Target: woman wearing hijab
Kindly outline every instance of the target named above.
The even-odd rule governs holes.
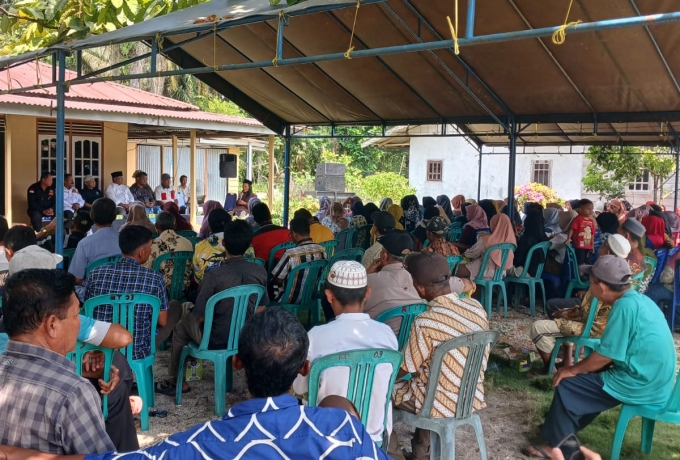
[[[462,206],[466,201],[465,197],[462,195],[455,195],[451,200],[452,209],[455,216],[459,216],[462,215]]]
[[[615,199],[610,201],[609,206],[609,211],[617,216],[620,224],[622,224],[627,218],[627,212],[625,207],[621,200]]]
[[[464,226],[462,235],[458,243],[455,243],[461,251],[463,251],[474,245],[478,240],[478,235],[484,232],[490,232],[490,230],[486,214],[482,208],[478,205],[467,205],[465,209],[468,221]]]
[[[550,238],[562,232],[558,222],[559,215],[561,211],[555,208],[547,208],[543,211],[543,215],[545,223],[545,232],[547,237]]]
[[[428,196],[425,196],[422,201],[422,206],[426,209],[433,207],[435,207],[437,204],[436,200],[432,197]]]
[[[668,216],[664,213],[662,207],[656,204],[650,205],[649,215],[654,216],[660,218],[664,221],[665,228],[665,232],[669,239],[672,239],[672,234],[673,234]]]
[[[453,220],[454,214],[453,210],[451,206],[451,202],[447,195],[439,195],[436,199],[437,205],[441,207],[449,221]]]
[[[417,228],[413,231],[413,236],[415,239],[415,246],[414,250],[418,251],[422,250],[422,246],[427,239],[427,226],[433,217],[439,216],[438,208],[434,207],[426,208],[423,220],[418,224]]]
[[[146,213],[145,207],[143,203],[139,202],[134,202],[130,204],[129,214],[128,214],[126,223],[122,225],[120,229],[126,228],[128,226],[141,226],[146,228],[152,231],[152,233],[156,233],[157,231],[153,223],[149,219]]]
[[[596,217],[597,227],[598,227],[595,233],[593,248],[588,257],[588,264],[592,265],[596,262],[599,256],[599,252],[602,245],[610,236],[617,233],[620,225],[616,214],[609,212],[602,212]]]
[[[252,197],[248,202],[248,215],[245,220],[249,224],[251,228],[255,231],[260,227],[255,220],[252,214],[252,210],[257,204],[262,203],[260,199],[256,197]]]
[[[396,223],[395,230],[404,230],[402,223],[404,212],[400,205],[393,204],[387,208],[387,212],[392,215],[395,219]]]
[[[487,217],[487,221],[490,222],[493,216],[499,213],[493,200],[485,199],[480,201],[478,205],[483,209]]]
[[[166,202],[163,206],[163,211],[170,212],[174,216],[176,220],[176,224],[175,231],[177,232],[187,230],[193,230],[193,228],[189,221],[188,221],[179,213],[179,209],[178,205],[173,202]],[[205,221],[207,222],[206,216],[204,216]]]
[[[513,217],[512,222],[516,228],[522,227],[522,219],[518,209],[517,202],[513,200],[514,208]],[[509,212],[510,208],[503,200],[504,207],[499,208],[501,213],[509,216]]]
[[[223,209],[222,204],[214,200],[209,200],[204,202],[202,206],[203,212],[203,219],[198,236],[204,239],[208,237],[210,233],[210,229],[208,221],[208,216],[212,210],[217,209]],[[178,223],[177,230],[180,230]]]
[[[527,213],[524,223],[524,231],[522,235],[518,240],[513,262],[514,268],[507,273],[512,276],[519,276],[523,273],[524,266],[527,262],[528,251],[535,245],[548,240],[545,231],[545,222],[541,212],[532,209]],[[545,262],[545,259],[542,251],[538,251],[533,254],[528,273],[531,277],[535,276],[538,265]]]
[[[332,204],[330,198],[326,196],[322,196],[318,198],[320,209],[314,215],[320,223],[328,214],[329,216]],[[248,213],[251,213],[250,208]]]
[[[552,244],[550,250],[550,252],[554,255],[553,259],[560,267],[560,271],[555,274],[559,275],[561,271],[561,265],[563,264],[566,251],[566,247],[565,243],[567,239],[567,233],[571,222],[577,215],[576,211],[564,211],[558,213],[558,224],[561,232],[552,237],[550,240]]]
[[[352,205],[351,209],[352,213],[352,218],[350,222],[350,223],[354,221],[356,219],[360,218],[361,222],[366,222],[366,220],[363,214],[364,208],[363,202],[359,201],[355,201]],[[358,225],[354,224],[356,225],[350,225],[353,227],[357,226],[361,226],[362,225]],[[366,223],[361,224],[366,226]]]
[[[490,222],[491,234],[482,234],[475,245],[468,249],[463,255],[471,261],[458,267],[457,276],[463,278],[468,278],[473,280],[481,276],[484,279],[492,279],[494,273],[497,268],[501,268],[507,270],[513,267],[514,255],[511,250],[504,267],[500,267],[502,254],[500,250],[496,250],[491,253],[485,272],[480,274],[483,258],[487,248],[497,244],[506,243],[517,244],[514,230],[511,222],[507,215],[503,214],[496,214]]]
[[[453,220],[452,223],[459,223],[462,225],[466,224],[468,221],[467,217],[467,213],[466,209],[472,204],[467,203],[463,203],[461,206],[460,211],[460,215],[456,215]]]
[[[404,211],[404,220],[403,224],[404,228],[407,232],[413,232],[416,228],[421,219],[420,216],[421,216],[420,212],[418,198],[414,195],[409,195],[402,198],[401,202],[401,206]]]
[[[573,199],[575,200],[571,200],[567,201],[566,206],[567,210],[570,211],[574,210],[575,211],[578,206],[578,204],[580,200],[578,199]]]
[[[666,234],[665,233],[665,225],[664,220],[656,216],[649,215],[642,218],[641,224],[645,227],[647,240],[646,242],[646,246],[654,250],[660,249],[666,246],[665,241]]]
[[[384,197],[380,202],[380,211],[384,211],[387,212],[389,208],[389,207],[393,205],[393,200],[388,197]]]
[[[663,213],[670,227],[671,232],[672,236],[672,240],[677,244],[678,239],[678,235],[680,232],[680,217],[677,216],[677,214],[671,211],[664,211]]]
[[[349,228],[349,221],[344,215],[344,209],[341,203],[336,202],[332,204],[330,214],[325,217],[321,222],[321,224],[327,227],[336,235],[342,230]]]
[[[647,205],[646,204],[631,210],[627,213],[627,218],[632,218],[636,219],[640,221],[645,217],[647,217],[651,208]]]

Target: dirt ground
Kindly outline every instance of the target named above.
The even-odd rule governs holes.
[[[486,393],[487,408],[479,412],[482,421],[488,456],[489,460],[504,460],[527,459],[519,451],[527,444],[527,440],[536,430],[530,402],[515,392],[500,390],[493,390]],[[149,432],[138,431],[138,438],[142,447],[157,443],[174,433],[182,431],[211,419],[216,419],[214,408],[213,366],[209,363],[205,363],[203,380],[190,383],[192,391],[184,395],[181,406],[176,406],[173,398],[162,395],[156,395],[156,407],[168,411],[167,418],[151,418]],[[533,319],[528,314],[528,309],[511,310],[507,319],[495,312],[491,322],[491,328],[502,332],[499,340],[520,349],[532,349],[532,344],[526,333]],[[475,460],[480,458],[474,431],[468,427],[458,429],[456,441],[456,453],[459,458],[466,460]],[[227,409],[235,404],[246,399],[247,393],[243,371],[234,373],[234,390],[227,394]],[[166,378],[169,351],[157,353],[155,369],[157,381]],[[409,452],[412,428],[399,422],[395,427],[403,447]],[[680,334],[675,334],[676,347],[680,352]],[[540,311],[537,319],[545,319]]]

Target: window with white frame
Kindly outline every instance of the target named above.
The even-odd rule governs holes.
[[[551,179],[552,161],[548,160],[537,160],[532,162],[532,182],[541,184],[548,187],[551,187]]]
[[[427,161],[427,181],[442,181],[442,172],[443,162],[440,160],[433,161]]]
[[[628,190],[633,191],[646,191],[650,190],[650,176],[649,171],[645,171],[639,176],[637,176],[633,182],[629,183]]]

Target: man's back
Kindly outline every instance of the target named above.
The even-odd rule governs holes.
[[[329,460],[364,459],[388,459],[387,455],[373,443],[360,421],[341,409],[329,408],[312,408],[300,406],[295,398],[287,394],[272,398],[251,399],[232,407],[223,419],[199,425],[185,432],[173,435],[168,440],[138,452],[123,455],[126,460],[147,460],[151,458],[162,458],[166,460],[196,460],[208,458],[218,460],[245,459],[273,459],[286,458],[298,460],[317,460],[322,457]],[[111,460],[118,458],[116,454],[111,453],[103,456],[87,456],[86,460],[106,459]]]
[[[460,299],[455,293],[434,298],[428,305],[428,311],[416,317],[407,346],[404,351],[404,361],[401,367],[411,373],[419,372],[419,375],[406,382],[396,382],[395,387],[395,406],[414,399],[416,409],[420,410],[426,394],[432,357],[437,346],[449,340],[467,333],[488,330],[488,320],[484,308],[475,299]],[[433,417],[455,417],[459,391],[459,383],[462,378],[467,356],[467,348],[455,353],[449,353],[444,357],[442,371],[439,377],[438,386],[432,413]],[[473,407],[476,411],[485,407],[483,380],[488,356],[487,350],[479,379]]]
[[[297,303],[301,302],[304,288],[309,270],[305,269],[298,272],[289,297],[285,299],[281,297],[284,293],[290,272],[298,265],[316,260],[322,260],[327,259],[325,248],[312,242],[310,237],[298,243],[296,247],[286,250],[283,256],[275,267],[272,272],[272,279],[279,279],[284,280],[284,284],[275,286],[275,294],[278,301],[286,303]]]
[[[164,281],[160,274],[142,266],[134,259],[124,257],[115,264],[103,266],[95,269],[90,273],[85,283],[85,300],[96,296],[117,293],[140,293],[152,295],[158,297],[161,302],[161,311],[167,310],[168,306],[167,294]],[[152,308],[148,305],[138,305],[135,310],[134,345],[134,359],[140,359],[146,357],[150,352],[150,344],[154,343],[152,339],[151,322]],[[102,306],[95,310],[94,318],[101,321],[112,322],[112,306]]]
[[[271,224],[263,226],[254,233],[252,244],[257,258],[261,258],[268,264],[271,249],[282,243],[290,241],[290,238],[288,229]],[[284,251],[282,250],[274,256],[279,259]]]
[[[327,355],[344,351],[377,348],[397,350],[398,346],[395,335],[388,326],[370,319],[367,314],[357,313],[346,313],[338,316],[334,322],[312,328],[308,334],[310,342],[308,357],[310,362]],[[385,403],[388,397],[387,390],[392,370],[390,364],[381,364],[377,369],[376,377],[371,394],[371,410],[367,426],[367,430],[375,441],[381,439],[383,428]],[[349,370],[345,368],[338,367],[324,371],[320,377],[318,399],[320,400],[329,395],[337,395],[345,397],[347,392]],[[299,395],[304,395],[308,390],[308,377],[298,376],[293,385],[294,392]],[[388,430],[391,430],[391,411],[388,415]],[[395,376],[398,370],[394,369]]]
[[[368,275],[368,284],[371,289],[371,293],[364,307],[364,312],[370,315],[371,319],[376,319],[378,315],[394,307],[408,305],[418,303],[424,303],[413,286],[413,280],[410,274],[403,268],[403,264],[390,264],[383,267],[380,272],[374,273]],[[401,325],[401,319],[397,318],[393,318],[387,322],[397,336]]]
[[[84,279],[87,266],[92,262],[103,258],[122,254],[118,242],[118,232],[110,227],[105,227],[99,229],[91,235],[81,240],[78,244],[72,260],[69,266],[69,272],[77,279]]]
[[[178,234],[173,230],[166,230],[157,238],[153,242],[151,249],[151,254],[144,266],[152,270],[155,260],[160,256],[171,252],[186,251],[194,252],[194,248],[191,242]],[[160,268],[160,272],[163,276],[166,286],[170,287],[174,270],[174,261],[166,261],[161,263]],[[190,259],[184,268],[185,272],[184,283],[185,290],[188,286],[190,281],[192,266]]]
[[[75,374],[73,364],[64,357],[46,349],[25,343],[8,341],[5,355],[0,355],[0,444],[36,449],[45,452],[59,454],[76,454],[101,453],[114,449],[113,444],[106,433],[100,407],[101,402],[93,386],[86,380]]]
[[[315,243],[319,243],[335,239],[333,233],[329,228],[322,225],[318,222],[314,221],[315,222],[310,223],[310,236]]]

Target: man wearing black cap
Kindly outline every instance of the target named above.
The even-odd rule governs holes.
[[[161,210],[161,207],[156,205],[156,201],[154,192],[148,184],[148,176],[144,171],[136,170],[132,176],[135,180],[135,184],[130,187],[130,191],[135,200],[145,204],[147,214],[152,213],[158,214]]]
[[[248,203],[250,199],[258,197],[252,190],[252,181],[248,179],[244,179],[242,183],[242,192],[240,193],[236,203],[235,212],[239,213],[242,212],[248,212]]]
[[[602,255],[593,266],[582,267],[582,271],[590,275],[591,289],[596,298],[604,304],[612,305],[607,324],[598,347],[586,358],[575,365],[562,367],[554,374],[553,383],[556,392],[540,433],[546,444],[526,447],[525,454],[549,459],[544,453],[555,447],[568,435],[583,429],[602,412],[622,404],[664,407],[671,395],[675,380],[676,355],[673,337],[659,308],[647,297],[630,289],[631,275],[630,267],[626,260],[612,255]]]
[[[84,239],[91,228],[93,224],[93,222],[88,211],[82,210],[75,214],[65,249],[76,249],[79,242]]]
[[[370,216],[374,223],[372,231],[378,237],[385,235],[395,229],[396,225],[395,217],[387,212],[381,211],[376,211]],[[381,253],[383,246],[377,241],[372,246],[367,249],[362,260],[362,265],[368,270],[372,263],[381,258]]]
[[[471,298],[461,299],[456,294],[452,294],[449,282],[450,275],[448,262],[442,255],[430,253],[416,253],[406,258],[406,269],[412,276],[415,289],[421,298],[428,302],[428,310],[415,318],[408,343],[404,350],[404,360],[397,378],[410,373],[415,376],[407,381],[398,381],[394,388],[394,405],[399,409],[415,413],[420,410],[425,399],[429,377],[429,371],[436,345],[467,333],[483,331],[489,328],[487,314],[479,302]],[[438,385],[431,417],[455,417],[460,386],[466,362],[466,355],[449,353],[444,357],[442,371],[438,377]],[[412,452],[415,459],[424,460],[429,457],[430,435],[428,430],[416,429],[412,442]],[[483,379],[488,355],[487,351],[478,381],[473,404],[473,410],[479,410],[485,407]],[[400,450],[396,432],[391,435],[388,452],[389,456],[396,460],[405,458]]]
[[[422,302],[413,285],[413,280],[411,276],[406,270],[403,265],[405,257],[413,250],[413,240],[407,232],[394,230],[378,237],[378,243],[381,249],[377,259],[367,268],[368,278],[368,284],[372,292],[364,307],[364,311],[374,320],[380,314],[392,308]],[[401,318],[395,318],[387,322],[397,336],[401,325]],[[388,214],[386,213],[373,213],[378,214]]]
[[[123,210],[125,214],[129,211],[130,205],[135,199],[130,190],[123,182],[123,175],[122,171],[116,171],[111,173],[112,183],[107,186],[105,190],[105,197],[111,200],[117,205],[118,211]]]
[[[49,172],[45,172],[40,175],[40,180],[29,187],[27,191],[28,210],[27,210],[32,226],[35,231],[40,231],[42,227],[42,218],[45,217],[53,218],[55,209],[55,191],[53,185],[53,177]]]

